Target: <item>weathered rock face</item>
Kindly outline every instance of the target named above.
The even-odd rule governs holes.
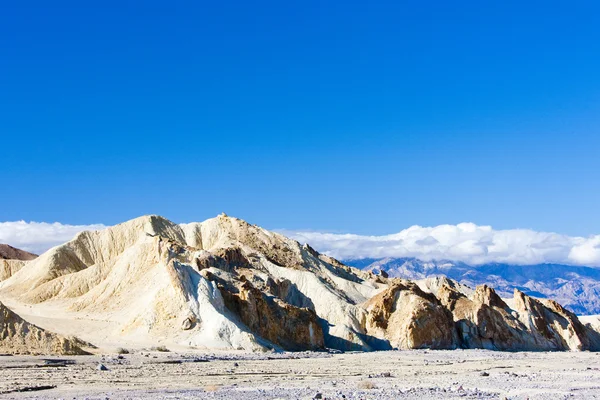
[[[0,282],[9,278],[18,271],[25,265],[26,261],[18,260],[10,260],[0,259]]]
[[[237,286],[237,291],[230,291],[223,287],[219,287],[227,308],[239,317],[246,326],[261,337],[285,349],[294,351],[309,350],[315,350],[324,348],[323,332],[318,322],[316,313],[308,308],[295,307],[274,296],[270,296],[253,286],[248,280]]]
[[[575,315],[554,301],[550,300],[538,300],[530,297],[515,289],[514,300],[515,306],[515,310],[518,314],[521,321],[528,329],[537,345],[542,344],[546,346],[548,350],[599,350],[596,342],[595,333],[583,325]]]
[[[481,286],[473,290],[443,277],[413,282],[357,270],[295,241],[237,219],[222,215],[201,223],[178,225],[158,216],[142,217],[101,231],[80,233],[72,240],[20,265],[0,268],[0,298],[27,304],[32,316],[59,313],[61,318],[77,321],[78,326],[108,321],[100,336],[135,343],[154,341],[165,344],[212,348],[259,350],[271,349],[314,350],[327,347],[343,350],[359,350],[427,348],[443,349],[462,348],[484,348],[500,350],[582,350],[600,348],[598,334],[556,303],[537,300],[516,292],[514,300],[504,301],[489,287]],[[92,337],[81,337],[93,343]]]
[[[521,332],[525,329],[511,313],[506,303],[496,295],[494,291],[485,286],[479,286],[470,298],[448,285],[443,285],[437,293],[441,301],[453,314],[458,334],[459,341],[457,345],[464,348],[483,348],[495,350],[524,350],[528,348],[522,338]]]
[[[443,304],[452,312],[458,333],[460,348],[483,348],[495,350],[521,351],[556,350],[597,350],[597,333],[580,322],[577,317],[554,302],[543,302],[525,295],[521,292],[515,290],[514,309],[510,308],[492,289],[484,285],[478,286],[470,299],[447,284],[438,289],[438,296]]]
[[[252,263],[239,247],[220,250],[202,259],[211,261],[198,263],[201,276],[216,284],[224,300],[225,307],[242,321],[250,331],[256,333],[262,338],[284,349],[295,351],[324,349],[324,335],[312,303],[303,299],[296,286],[286,279],[273,279],[252,267]]]
[[[366,324],[367,332],[372,335],[387,340],[392,347],[404,349],[430,348],[435,349],[448,349],[455,348],[457,340],[452,315],[433,294],[423,292],[415,283],[407,281],[394,281],[388,289],[369,300],[365,305],[367,311]]]
[[[44,330],[24,320],[0,302],[0,353],[36,355],[38,354],[53,355],[76,355],[89,354],[80,348],[84,343],[74,338],[67,338]]]
[[[367,314],[365,326],[368,333],[387,342],[394,348],[483,348],[492,350],[523,351],[600,350],[600,336],[592,326],[582,324],[577,317],[554,301],[536,300],[516,290],[512,308],[490,287],[483,285],[472,290],[446,278],[435,277],[414,283],[398,279],[389,279],[389,288],[375,296],[364,304]]]

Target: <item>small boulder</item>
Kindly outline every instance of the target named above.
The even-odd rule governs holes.
[[[99,363],[96,368],[96,370],[101,371],[108,371],[108,369],[104,364],[100,363]]]
[[[192,317],[188,317],[183,320],[181,328],[183,330],[189,330],[193,328],[194,324]]]

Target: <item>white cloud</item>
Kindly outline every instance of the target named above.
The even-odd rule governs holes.
[[[314,232],[281,231],[282,233],[299,241],[308,243],[317,250],[339,259],[398,257],[415,257],[426,261],[431,259],[459,261],[477,265],[492,262],[519,264],[557,263],[576,265],[600,266],[600,235],[584,238],[523,229],[495,230],[490,226],[479,226],[472,223],[463,223],[456,225],[442,225],[434,227],[413,226],[395,234],[380,236],[365,236],[350,234],[338,234]]]
[[[11,222],[0,222],[0,243],[4,243],[33,253],[40,254],[52,247],[61,244],[70,240],[78,233],[85,230],[97,230],[105,228],[103,224],[83,225],[67,225],[59,223],[13,221]]]
[[[398,257],[415,257],[423,260],[442,259],[477,264],[492,262],[519,264],[557,263],[600,267],[600,235],[586,237],[574,237],[552,233],[521,229],[505,230],[495,230],[489,226],[479,226],[472,223],[463,223],[456,225],[442,225],[434,227],[412,226],[395,234],[379,236],[369,236],[285,230],[280,232],[299,241],[308,243],[316,249],[339,259]],[[6,243],[18,248],[40,254],[52,247],[70,240],[79,232],[86,230],[97,230],[105,228],[103,224],[83,225],[69,225],[57,223],[15,221],[13,222],[0,222],[0,243]]]
[[[582,243],[575,246],[570,250],[569,257],[573,260],[581,264],[597,264],[600,259],[600,234],[587,240]]]

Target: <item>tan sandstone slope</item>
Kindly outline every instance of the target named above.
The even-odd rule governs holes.
[[[533,299],[517,292],[512,309],[488,287],[472,290],[449,280],[436,278],[418,282],[390,279],[348,267],[308,246],[235,218],[221,215],[203,222],[178,225],[159,216],[144,216],[101,231],[80,233],[71,241],[48,251],[27,264],[0,283],[0,297],[24,308],[42,325],[56,320],[77,322],[56,324],[64,334],[80,333],[82,338],[98,345],[119,343],[140,344],[147,342],[199,347],[256,350],[269,348],[295,350],[330,348],[364,350],[399,348],[465,348],[478,347],[502,350],[539,350],[596,349],[598,345],[595,332],[557,304]]]
[[[4,304],[0,303],[0,353],[16,354],[47,355],[77,355],[88,354],[80,346],[85,344],[74,338],[66,338],[47,331],[27,322],[9,309]]]
[[[9,278],[15,273],[21,269],[27,262],[27,261],[7,259],[0,259],[0,282]]]

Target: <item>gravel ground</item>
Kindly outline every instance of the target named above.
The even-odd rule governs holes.
[[[422,350],[332,354],[327,353],[209,354],[141,351],[134,354],[67,357],[34,357],[0,356],[0,391],[2,398],[79,399],[140,399],[155,398],[182,399],[195,398],[218,399],[374,399],[405,398],[436,399],[440,398],[543,399],[600,398],[600,353],[579,352],[563,353],[507,353],[478,350],[434,351]]]

